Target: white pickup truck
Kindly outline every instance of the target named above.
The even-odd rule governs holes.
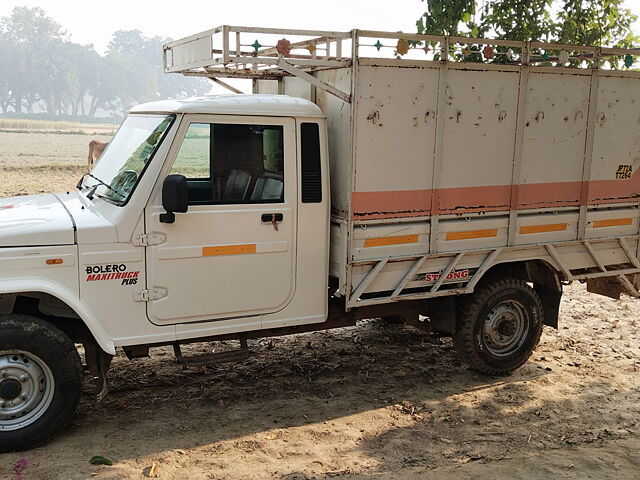
[[[478,371],[493,375],[511,372],[526,362],[539,340],[543,324],[556,327],[563,281],[585,280],[590,291],[619,298],[622,291],[637,297],[640,173],[640,73],[608,68],[638,52],[613,49],[364,31],[318,32],[225,26],[164,45],[165,71],[207,77],[236,90],[219,78],[252,78],[254,95],[232,95],[152,102],[132,108],[98,163],[79,183],[77,192],[0,199],[0,453],[30,447],[51,438],[72,416],[81,395],[82,366],[75,344],[84,344],[87,365],[98,374],[100,399],[106,394],[108,364],[120,347],[130,359],[147,355],[151,346],[172,345],[181,362],[181,343],[238,338],[243,348],[221,361],[246,355],[247,339],[353,325],[361,318],[393,317],[421,323],[437,333],[453,336],[460,358]]]

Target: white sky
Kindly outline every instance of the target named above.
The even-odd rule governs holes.
[[[0,16],[7,16],[15,6],[40,6],[69,32],[73,41],[82,44],[93,43],[98,53],[103,53],[114,31],[138,29],[148,36],[159,35],[176,39],[224,24],[236,25],[347,31],[353,28],[394,31],[415,32],[415,20],[425,11],[425,4],[419,0],[301,0],[297,1],[257,0],[188,0],[180,2],[167,2],[144,0],[104,0],[100,1],[74,0],[0,0]],[[626,6],[640,16],[640,0],[626,0]],[[635,25],[640,31],[640,24]]]
[[[72,41],[83,44],[93,43],[98,53],[103,53],[114,31],[138,29],[148,36],[158,35],[177,39],[224,24],[234,25],[347,31],[355,28],[415,32],[415,22],[424,10],[424,4],[419,0],[397,0],[393,1],[369,0],[324,0],[316,2],[307,0],[297,2],[266,0],[221,0],[169,2],[142,0],[104,0],[100,1],[54,0],[0,0],[0,16],[7,16],[15,6],[39,6],[70,33]]]
[[[419,0],[300,0],[296,1],[260,0],[186,0],[175,2],[166,2],[146,0],[0,0],[0,17],[9,15],[15,6],[41,7],[71,35],[71,41],[82,44],[91,44],[103,55],[114,31],[140,29],[144,35],[170,37],[177,39],[224,24],[242,26],[348,31],[354,28],[374,30],[416,32],[415,22],[425,10],[425,4]],[[626,0],[625,5],[640,17],[640,0]],[[250,83],[245,80],[227,80],[245,92],[250,91]],[[229,93],[225,89],[217,85],[212,85],[211,93]],[[640,32],[640,22],[636,22],[636,30]]]

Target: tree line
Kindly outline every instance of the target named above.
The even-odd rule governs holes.
[[[29,114],[45,111],[49,117],[70,116],[95,116],[99,109],[116,116],[136,103],[162,98],[205,94],[210,88],[208,80],[163,74],[161,45],[172,39],[157,36],[147,37],[138,30],[115,31],[104,55],[98,54],[92,45],[73,43],[66,31],[41,8],[16,7],[9,16],[0,18],[0,113]],[[474,0],[422,0],[426,5],[426,11],[416,22],[418,32],[427,34],[466,35],[513,40],[533,40],[595,46],[632,47],[640,41],[631,28],[637,17],[623,6],[623,0],[483,0],[480,4]]]
[[[479,2],[472,0],[422,0],[426,5],[427,11],[416,21],[418,33],[441,35],[469,35],[474,37],[493,38],[509,40],[552,42],[577,45],[631,48],[640,40],[631,29],[637,18],[629,9],[623,7],[624,0],[483,0]]]
[[[140,30],[117,31],[113,34],[105,55],[98,54],[92,45],[83,45],[72,42],[66,31],[40,8],[16,7],[9,16],[0,18],[0,111],[4,114],[31,114],[44,111],[49,117],[72,116],[94,117],[100,109],[112,115],[118,115],[135,104],[155,99],[205,94],[211,86],[207,80],[163,74],[162,57],[162,44],[172,40],[158,36],[146,37]]]

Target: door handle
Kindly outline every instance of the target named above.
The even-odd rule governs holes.
[[[283,214],[281,213],[271,213],[267,214],[262,214],[261,216],[261,220],[263,223],[267,223],[282,222],[283,220]]]

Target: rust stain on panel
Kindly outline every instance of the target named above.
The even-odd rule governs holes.
[[[592,180],[588,182],[556,182],[514,185],[504,185],[443,188],[433,192],[432,189],[397,191],[352,192],[353,218],[372,219],[425,216],[436,214],[454,214],[478,212],[508,211],[511,203],[511,189],[516,190],[514,198],[518,201],[512,207],[518,210],[575,206],[583,204],[593,205],[628,202],[637,202],[640,197],[640,169],[628,180]],[[589,193],[587,203],[581,203],[581,191],[585,187]],[[434,192],[434,204],[430,202]]]

